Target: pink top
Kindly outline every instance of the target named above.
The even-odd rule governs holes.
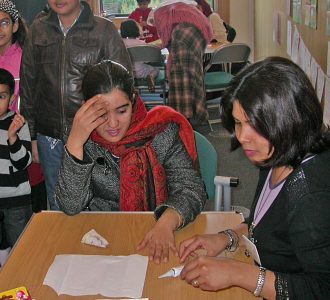
[[[22,53],[22,49],[17,45],[19,44],[15,43],[5,50],[5,52],[1,55],[0,56],[0,68],[6,69],[8,71],[14,76],[16,84],[15,87],[15,99],[12,104],[10,108],[12,110],[17,110],[18,106],[18,102],[19,84],[20,68]]]

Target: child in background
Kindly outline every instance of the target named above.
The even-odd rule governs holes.
[[[0,263],[2,266],[9,253],[10,249],[15,243],[32,215],[31,200],[30,196],[31,190],[28,178],[27,167],[32,162],[31,149],[31,140],[28,126],[24,119],[20,114],[13,111],[9,111],[9,106],[14,97],[14,92],[15,84],[14,77],[6,70],[0,68],[0,145],[1,149],[0,154],[0,217]]]
[[[8,0],[0,0],[0,33],[4,36],[0,41],[0,68],[6,69],[8,71],[15,77],[15,91],[13,100],[9,108],[14,111],[18,111],[19,79],[21,58],[22,56],[22,49],[27,32],[27,28],[24,21],[12,1]],[[30,183],[32,188],[31,196],[32,200],[33,211],[36,212],[47,208],[47,199],[44,179],[41,167],[38,161],[36,161],[30,165],[28,169]]]
[[[135,20],[128,19],[130,20],[123,21],[121,24],[120,30],[124,43],[127,48],[130,47],[140,45],[146,45],[145,41],[139,39],[140,34],[138,25]],[[133,70],[135,78],[146,78],[150,92],[154,92],[154,79],[159,75],[159,69],[157,68],[142,62],[134,62]]]
[[[147,20],[150,12],[153,9],[147,6],[150,4],[150,0],[137,0],[138,8],[137,8],[130,14],[128,18],[131,19],[135,20],[142,28],[145,41],[148,43],[152,42],[159,39],[159,37],[157,33],[157,29],[153,26],[147,24]]]

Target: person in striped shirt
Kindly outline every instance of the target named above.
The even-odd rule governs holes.
[[[10,249],[13,246],[29,220],[32,214],[31,201],[30,195],[31,189],[28,178],[27,168],[30,164],[32,160],[31,149],[31,140],[28,126],[24,119],[19,112],[10,111],[9,106],[14,97],[15,80],[12,74],[6,70],[0,68],[0,264],[3,264]]]

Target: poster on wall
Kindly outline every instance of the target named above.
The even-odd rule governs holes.
[[[330,41],[328,41],[328,46],[327,61],[327,74],[330,78]]]
[[[292,0],[286,0],[286,12],[287,16],[293,17],[292,16],[292,4],[293,6]]]
[[[329,37],[330,35],[330,0],[327,0],[327,20],[326,33]]]
[[[305,25],[315,29],[317,28],[317,5],[318,1],[316,0],[305,0]]]
[[[302,23],[302,19],[301,15],[302,11],[302,0],[293,0],[292,9],[292,13],[293,21],[300,24]]]

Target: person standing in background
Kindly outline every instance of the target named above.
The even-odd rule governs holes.
[[[81,89],[82,79],[89,66],[106,59],[111,59],[121,63],[131,71],[130,60],[124,44],[117,30],[111,21],[94,15],[86,1],[76,0],[68,0],[61,2],[54,0],[48,0],[50,10],[47,15],[36,19],[31,26],[24,47],[21,72],[21,109],[29,124],[32,140],[32,145],[39,145],[33,148],[33,157],[36,161],[40,159],[45,176],[49,207],[53,210],[59,210],[54,198],[54,188],[56,183],[63,151],[63,146],[69,133],[74,115],[81,105],[83,100]]]
[[[15,91],[13,100],[9,108],[14,111],[19,111],[19,85],[20,67],[22,55],[22,49],[27,33],[27,27],[20,13],[16,8],[12,1],[8,0],[0,0],[0,31],[3,36],[0,42],[0,68],[6,69],[8,71],[15,77]],[[43,173],[40,165],[38,161],[34,161],[28,168],[29,179],[31,187],[31,194],[33,211],[36,212],[47,208],[47,197]]]
[[[209,22],[205,16],[196,8],[197,3],[195,1],[175,2],[171,0],[161,4],[158,8],[154,10],[152,20],[150,17],[149,21],[154,23],[160,36],[163,48],[168,48],[169,54],[167,65],[167,77],[169,82],[168,105],[184,115],[190,122],[195,130],[205,134],[205,130],[209,130],[209,126],[207,121],[208,115],[205,104],[206,100],[206,95],[204,85],[203,60],[203,55],[206,47],[212,38],[212,30]]]
[[[153,9],[147,6],[150,4],[150,0],[137,0],[138,7],[128,16],[129,19],[133,19],[134,20],[141,26],[146,43],[152,42],[159,39],[159,37],[157,33],[157,29],[153,26],[147,24],[147,20],[150,12]]]

